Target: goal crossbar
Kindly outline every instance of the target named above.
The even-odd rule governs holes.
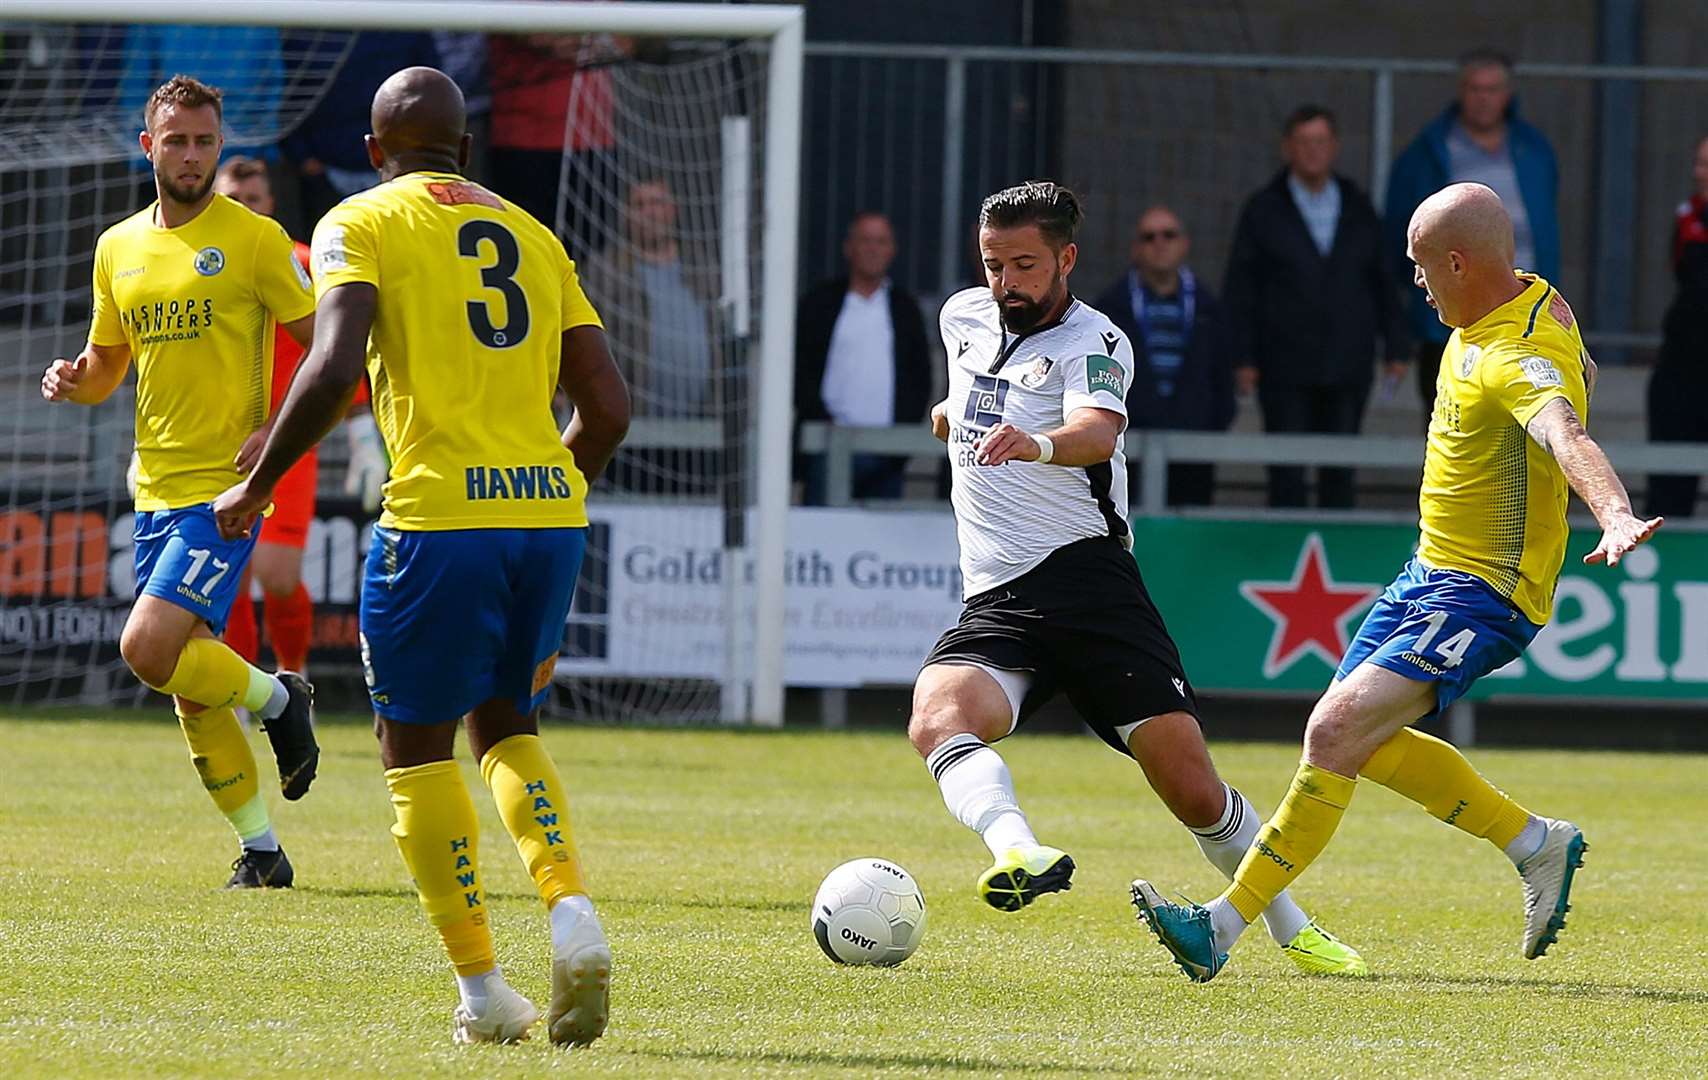
[[[686,37],[773,37],[800,23],[804,8],[793,5],[747,5],[595,2],[545,5],[531,0],[491,0],[476,4],[461,0],[385,0],[363,4],[344,0],[208,0],[170,5],[151,0],[8,0],[4,7],[5,21],[93,22],[311,27],[347,29],[440,30],[516,33],[548,31],[648,35],[664,31]]]

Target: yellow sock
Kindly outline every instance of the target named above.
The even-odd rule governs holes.
[[[1272,818],[1264,826],[1242,860],[1232,883],[1221,896],[1251,924],[1325,848],[1335,831],[1352,796],[1357,780],[1301,762],[1288,792]]]
[[[223,642],[212,638],[193,638],[185,645],[169,681],[156,689],[214,709],[240,705],[257,713],[268,704],[273,692],[273,677],[250,664]]]
[[[1504,849],[1514,841],[1530,819],[1530,813],[1484,779],[1454,746],[1431,736],[1406,727],[1379,748],[1359,774],[1420,804],[1434,817]]]
[[[586,893],[569,817],[566,793],[553,761],[537,735],[517,735],[504,739],[489,750],[481,761],[481,774],[493,795],[501,816],[548,909],[563,897]]]
[[[388,769],[385,776],[396,818],[391,830],[404,861],[415,882],[419,898],[430,923],[438,930],[450,959],[459,975],[478,975],[495,967],[495,954],[478,875],[478,824],[474,806],[455,761],[446,760],[412,767]]]
[[[241,840],[248,841],[264,835],[271,828],[267,807],[259,788],[256,762],[249,744],[233,711],[229,708],[207,710],[193,715],[177,714],[191,753],[191,759],[213,801],[232,825]]]

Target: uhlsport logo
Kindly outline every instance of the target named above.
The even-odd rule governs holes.
[[[210,246],[200,249],[196,254],[193,265],[198,274],[205,276],[214,276],[223,270],[226,261],[222,250],[215,246]]]

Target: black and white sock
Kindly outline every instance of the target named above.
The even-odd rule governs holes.
[[[1203,828],[1190,830],[1206,858],[1231,881],[1239,865],[1258,833],[1263,823],[1251,803],[1238,791],[1225,784],[1226,803],[1223,815],[1217,822]],[[1262,914],[1267,929],[1276,943],[1285,946],[1310,922],[1309,917],[1293,900],[1287,891],[1282,891]]]
[[[962,823],[980,835],[994,856],[1001,856],[1007,849],[1039,846],[1038,842],[1017,802],[1009,769],[999,754],[977,737],[968,732],[951,737],[933,750],[926,759],[926,766],[939,785],[946,807]]]

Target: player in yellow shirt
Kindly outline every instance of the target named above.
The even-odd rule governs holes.
[[[438,929],[456,973],[461,1001],[453,1015],[457,1041],[511,1041],[525,1037],[539,1012],[506,983],[496,963],[479,874],[476,812],[453,757],[456,728],[465,719],[472,753],[549,912],[553,954],[548,1027],[553,1042],[585,1046],[606,1028],[611,953],[582,879],[563,783],[538,736],[535,715],[548,690],[586,537],[585,492],[628,428],[628,397],[597,318],[558,239],[523,210],[460,175],[470,150],[462,96],[451,79],[431,68],[407,68],[388,79],[374,97],[368,153],[384,182],[339,204],[316,227],[312,257],[318,299],[316,336],[253,473],[215,503],[227,535],[245,532],[288,467],[339,420],[367,364],[374,412],[392,461],[382,514],[367,560],[361,608],[364,661],[396,821],[392,830],[430,921]],[[560,436],[550,407],[560,386],[575,405],[574,419]]]
[[[156,89],[146,104],[140,145],[154,170],[158,201],[102,233],[96,247],[93,312],[88,342],[76,360],[54,360],[41,381],[45,399],[98,405],[122,383],[133,359],[137,367],[135,543],[136,599],[121,636],[121,655],[142,682],[172,696],[201,781],[238,834],[243,849],[227,887],[290,886],[294,873],[277,840],[258,784],[255,760],[232,707],[240,704],[260,718],[272,743],[284,797],[300,799],[314,777],[318,756],[311,718],[312,690],[299,674],[259,671],[219,640],[256,539],[226,540],[218,532],[210,504],[256,458],[268,412],[275,321],[306,345],[314,327],[312,289],[279,225],[212,191],[222,141],[220,91],[179,75]]]
[[[1326,848],[1362,775],[1420,804],[1432,815],[1503,850],[1520,873],[1526,908],[1521,950],[1526,959],[1541,957],[1563,928],[1574,874],[1587,846],[1577,825],[1532,814],[1485,780],[1454,747],[1408,726],[1443,710],[1480,677],[1518,657],[1551,614],[1554,591],[1566,551],[1568,489],[1578,492],[1604,532],[1585,562],[1616,564],[1664,523],[1634,516],[1623,484],[1584,427],[1595,372],[1568,304],[1546,280],[1514,270],[1512,224],[1496,193],[1480,184],[1455,184],[1423,201],[1408,227],[1408,255],[1441,320],[1455,328],[1443,356],[1420,496],[1421,535],[1416,555],[1371,610],[1306,728],[1303,758],[1288,794],[1243,859],[1230,888],[1206,906],[1168,903],[1147,880],[1133,882],[1133,898],[1142,918],[1190,978],[1205,982],[1219,971],[1244,927]]]

